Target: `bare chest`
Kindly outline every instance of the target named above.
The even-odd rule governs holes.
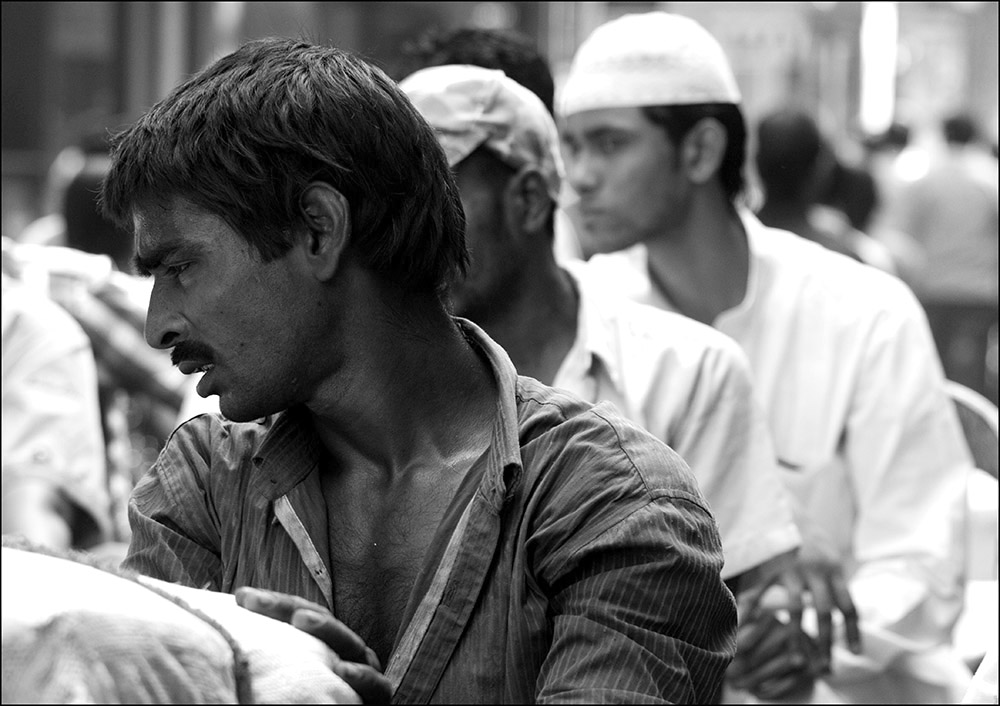
[[[348,503],[344,494],[328,503],[329,531],[335,608],[338,618],[358,634],[374,650],[385,668],[403,619],[403,615],[415,582],[424,565],[430,544],[453,493],[436,490],[386,498],[368,498],[366,502]]]

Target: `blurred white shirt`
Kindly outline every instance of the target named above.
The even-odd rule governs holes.
[[[718,316],[713,326],[736,340],[747,354],[754,374],[754,388],[766,412],[788,488],[793,492],[806,545],[822,545],[842,556],[853,598],[860,613],[864,654],[852,655],[841,642],[835,648],[832,674],[825,683],[845,702],[956,702],[968,687],[969,673],[949,643],[963,602],[965,486],[973,464],[954,410],[945,390],[943,373],[924,314],[910,290],[896,278],[784,231],[766,228],[751,213],[741,213],[752,255],[746,295],[742,303]],[[632,299],[672,311],[674,307],[650,281],[644,245],[617,253],[594,256],[587,265],[602,282]]]
[[[748,361],[736,343],[710,327],[679,315],[644,306],[599,290],[588,282],[587,266],[580,261],[562,263],[577,281],[580,304],[576,339],[554,379],[553,386],[566,389],[591,402],[611,401],[624,415],[676,450],[692,469],[719,525],[725,559],[722,577],[727,580],[800,545],[789,496],[782,485],[765,416],[754,398]]]

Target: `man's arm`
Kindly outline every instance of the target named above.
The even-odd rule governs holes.
[[[218,549],[219,531],[205,503],[205,493],[197,479],[208,475],[208,459],[193,450],[205,447],[194,439],[196,425],[186,425],[172,435],[154,465],[135,487],[129,503],[128,514],[132,535],[128,553],[122,565],[123,569],[162,580],[199,588],[221,591],[222,564]]]
[[[734,600],[719,576],[722,555],[714,520],[706,510],[688,499],[662,496],[633,512],[556,564],[543,565],[538,580],[550,594],[553,631],[551,645],[539,675],[537,701],[541,703],[586,702],[670,703],[705,702],[715,698],[735,648],[736,613]]]
[[[681,456],[693,471],[717,521],[725,553],[725,563],[722,574],[727,581],[738,577],[741,590],[747,588],[762,576],[771,576],[766,569],[775,559],[786,556],[801,545],[801,537],[795,521],[792,500],[781,477],[766,416],[755,398],[750,365],[738,344],[710,328],[705,334],[705,350],[698,360],[682,360],[690,367],[697,367],[697,375],[683,404],[684,415],[670,421],[653,419],[653,431]],[[670,376],[661,376],[664,380],[651,397],[651,405],[671,394]]]
[[[793,510],[793,502],[780,475],[767,419],[755,398],[749,362],[738,345],[720,334],[706,340],[711,343],[699,364],[699,376],[685,414],[669,441],[693,469],[718,521],[727,559],[723,572],[727,585],[739,599],[741,628],[737,656],[728,675],[758,696],[774,698],[787,695],[789,688],[800,692],[809,689],[817,676],[828,672],[834,639],[833,625],[836,614],[842,616],[850,650],[861,651],[857,616],[839,556],[820,556],[809,547],[803,552]],[[761,600],[775,586],[784,590],[786,619],[776,622],[759,609]],[[817,615],[818,633],[815,640],[802,633],[801,622],[805,605],[811,606]]]
[[[963,600],[963,564],[962,527],[964,523],[966,479],[972,463],[956,414],[943,384],[943,373],[924,314],[911,292],[902,290],[893,310],[881,318],[872,330],[845,435],[846,454],[857,503],[853,546],[858,567],[851,578],[850,587],[860,615],[866,642],[866,659],[846,657],[854,669],[879,671],[901,654],[947,644]]]

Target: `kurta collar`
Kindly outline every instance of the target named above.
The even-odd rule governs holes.
[[[744,207],[738,207],[737,212],[747,238],[748,250],[748,272],[745,293],[740,303],[720,313],[712,323],[717,329],[722,319],[738,315],[752,309],[759,295],[760,283],[760,269],[759,258],[760,240],[763,235],[764,226],[750,210]],[[640,300],[676,313],[680,313],[677,307],[660,288],[653,283],[649,271],[648,249],[640,242],[622,253],[632,264],[639,281],[631,284],[630,289],[639,288]]]

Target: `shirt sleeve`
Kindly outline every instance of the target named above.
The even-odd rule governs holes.
[[[207,477],[210,463],[207,447],[198,437],[205,418],[200,418],[178,428],[168,441],[155,463],[134,489],[128,507],[128,514],[132,535],[130,546],[122,568],[165,581],[217,591],[222,590],[222,563],[219,551],[219,529],[208,506],[203,479]]]
[[[900,657],[950,645],[953,627],[963,605],[964,536],[966,484],[972,463],[956,413],[944,387],[944,377],[926,321],[915,300],[906,289],[895,312],[885,312],[872,328],[842,444],[854,487],[856,519],[852,539],[856,567],[849,586],[860,615],[865,651],[860,657],[839,649],[834,674],[851,682],[883,670]]]
[[[587,497],[569,503],[557,502],[558,506],[572,509],[572,518],[564,516],[544,525],[532,543],[538,545],[537,580],[549,594],[553,638],[539,674],[536,700],[540,703],[712,703],[735,649],[736,612],[733,597],[720,578],[721,546],[714,520],[698,496],[647,483],[648,501],[634,506],[626,482],[595,477],[587,485]],[[646,456],[664,463],[668,472],[685,466],[675,454]]]
[[[754,397],[749,364],[734,342],[732,349],[719,346],[707,350],[684,412],[666,438],[692,469],[717,521],[725,554],[722,576],[728,580],[798,547],[802,541],[795,521],[792,502],[779,472],[767,420]]]

